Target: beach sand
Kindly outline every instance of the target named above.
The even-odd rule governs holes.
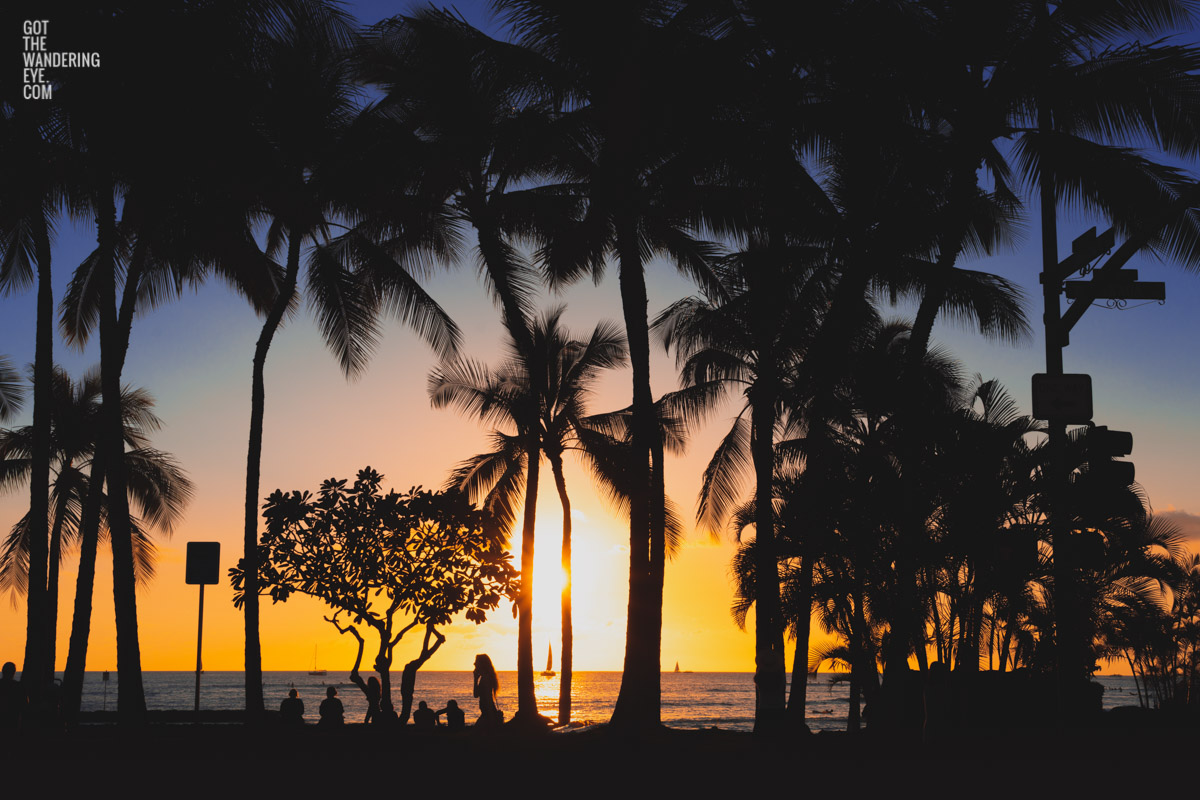
[[[1099,788],[1132,774],[1163,775],[1164,770],[1135,767],[1139,762],[1164,761],[1186,769],[1200,756],[1200,725],[1151,716],[1120,720],[1109,717],[1092,728],[1025,730],[958,729],[940,743],[924,744],[920,731],[857,734],[827,733],[770,738],[730,731],[661,729],[634,736],[603,726],[537,734],[506,730],[485,734],[470,730],[420,733],[411,727],[384,729],[351,723],[340,730],[251,728],[238,723],[169,723],[151,714],[151,723],[138,731],[110,724],[83,724],[70,731],[11,739],[0,750],[0,759],[31,777],[52,780],[65,776],[159,786],[168,791],[209,786],[212,791],[236,790],[238,781],[274,789],[393,787],[398,794],[437,792],[438,796],[509,794],[502,786],[523,793],[585,796],[686,792],[702,798],[741,792],[766,780],[781,790],[766,793],[780,797],[813,788],[892,787],[953,779],[978,783],[981,790],[1024,776]]]

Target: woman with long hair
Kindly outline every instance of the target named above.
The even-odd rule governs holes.
[[[481,715],[476,723],[476,727],[488,727],[497,726],[503,722],[503,714],[496,705],[496,694],[499,688],[497,675],[489,656],[485,654],[478,654],[474,662],[473,685],[473,695],[479,699],[479,703]]]

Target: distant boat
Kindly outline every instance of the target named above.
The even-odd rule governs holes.
[[[317,646],[314,644],[314,652],[313,669],[309,673],[310,676],[327,676],[327,671],[323,669],[318,669],[317,664]]]
[[[557,673],[553,670],[552,663],[552,645],[548,645],[548,653],[546,669],[540,674],[545,677],[554,677]]]
[[[680,669],[679,664],[677,661],[674,670],[675,673],[680,673]]]

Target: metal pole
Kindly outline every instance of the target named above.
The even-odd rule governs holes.
[[[1044,490],[1048,532],[1053,554],[1056,694],[1060,721],[1064,720],[1070,704],[1066,696],[1074,685],[1078,670],[1076,647],[1079,623],[1076,612],[1074,578],[1067,521],[1064,517],[1062,502],[1068,482],[1066,461],[1067,427],[1060,417],[1047,420],[1049,447],[1048,480]],[[1043,318],[1045,334],[1046,372],[1051,376],[1062,376],[1064,335],[1060,301],[1062,282],[1058,273],[1056,201],[1054,182],[1047,165],[1043,164],[1039,181],[1043,264]],[[1053,130],[1052,111],[1044,103],[1039,106],[1039,131],[1045,135]]]
[[[202,670],[201,652],[203,625],[204,591],[204,583],[199,584],[199,606],[195,682],[194,711],[198,714],[200,707],[200,686]]]

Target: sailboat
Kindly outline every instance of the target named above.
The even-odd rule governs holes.
[[[548,653],[546,669],[540,674],[545,677],[554,677],[557,673],[553,670],[552,663],[552,645],[548,645]]]
[[[309,673],[310,676],[327,676],[327,671],[323,669],[318,669],[317,664],[317,646],[314,644],[314,652],[313,669]]]

